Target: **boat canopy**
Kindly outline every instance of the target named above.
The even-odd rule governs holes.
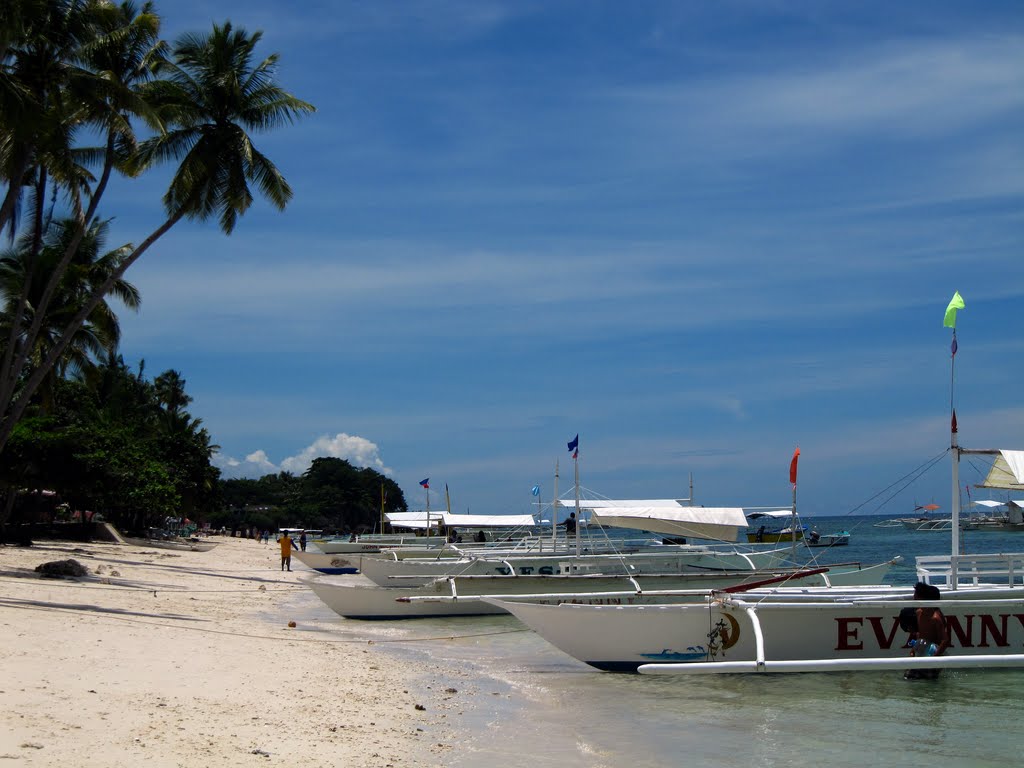
[[[535,524],[533,515],[527,514],[478,515],[474,514],[455,514],[444,512],[443,517],[444,524],[449,527],[472,529],[479,528],[494,528],[498,527],[507,528],[529,527]]]
[[[774,511],[755,511],[746,514],[746,519],[753,520],[765,517],[778,519],[785,518],[791,518],[794,514],[792,510],[778,510]]]
[[[443,513],[439,511],[416,510],[407,512],[389,512],[385,513],[385,517],[393,526],[418,530],[425,529],[428,527],[428,518],[430,527],[440,526]]]
[[[1000,451],[988,474],[980,487],[1016,490],[1024,490],[1024,451],[1005,450]]]
[[[748,526],[741,508],[683,506],[677,499],[665,500],[580,500],[579,507],[590,511],[592,522],[609,527],[631,528],[669,535],[736,542],[740,531]],[[560,505],[565,507],[576,506],[573,502]]]
[[[443,526],[461,528],[514,528],[534,525],[533,516],[528,514],[490,515],[453,514],[445,511],[436,511],[417,510],[419,511],[385,513],[387,520],[394,526],[419,530],[428,528],[428,515],[430,527]]]
[[[1014,500],[1001,501],[995,500],[982,500],[974,501],[972,505],[990,508],[994,508],[1011,505],[1011,504],[1020,507],[1024,507],[1024,499],[1018,499]]]

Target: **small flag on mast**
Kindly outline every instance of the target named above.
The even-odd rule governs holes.
[[[419,484],[426,489],[429,489],[429,478],[428,478],[421,480]]]
[[[944,318],[943,326],[955,329],[956,325],[957,310],[965,308],[964,301],[957,290],[953,296],[947,307]]]
[[[797,475],[798,459],[800,455],[800,449],[797,447],[792,458],[790,468],[790,482],[795,488],[797,484]]]
[[[574,459],[578,457],[578,453],[579,435],[577,434],[568,444],[568,451],[572,453]]]
[[[531,490],[531,494],[535,497],[536,497],[540,494],[540,489],[539,485],[534,485]]]

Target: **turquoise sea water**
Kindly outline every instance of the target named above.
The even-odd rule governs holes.
[[[456,697],[466,705],[457,721],[464,730],[463,746],[444,764],[457,766],[653,768],[657,766],[857,766],[1019,766],[1024,739],[1018,728],[1024,717],[1024,670],[951,670],[936,681],[905,681],[899,672],[876,672],[745,676],[655,677],[599,672],[563,654],[511,618],[504,616],[388,622],[354,622],[336,617],[304,593],[324,630],[374,639],[395,664],[412,657],[441,663],[459,671]],[[867,564],[901,555],[905,562],[892,571],[890,583],[914,583],[914,556],[949,553],[949,533],[922,533],[874,527],[879,517],[812,518],[820,532],[851,531],[851,545],[831,550],[797,549],[803,558],[813,551],[822,563],[857,560]],[[962,535],[964,552],[1024,552],[1024,533],[967,532]]]

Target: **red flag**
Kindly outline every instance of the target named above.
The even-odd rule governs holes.
[[[797,483],[797,475],[798,459],[800,455],[800,449],[797,447],[792,458],[790,468],[790,483],[795,487]]]

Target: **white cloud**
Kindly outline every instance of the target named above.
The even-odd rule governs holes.
[[[334,436],[324,435],[295,455],[284,459],[279,466],[274,464],[263,450],[257,450],[247,455],[243,461],[218,453],[213,458],[213,464],[219,468],[225,478],[256,478],[284,471],[297,475],[304,473],[312,464],[315,458],[332,457],[346,460],[356,467],[371,468],[383,474],[391,474],[392,470],[383,464],[377,444],[362,437],[339,433]]]

